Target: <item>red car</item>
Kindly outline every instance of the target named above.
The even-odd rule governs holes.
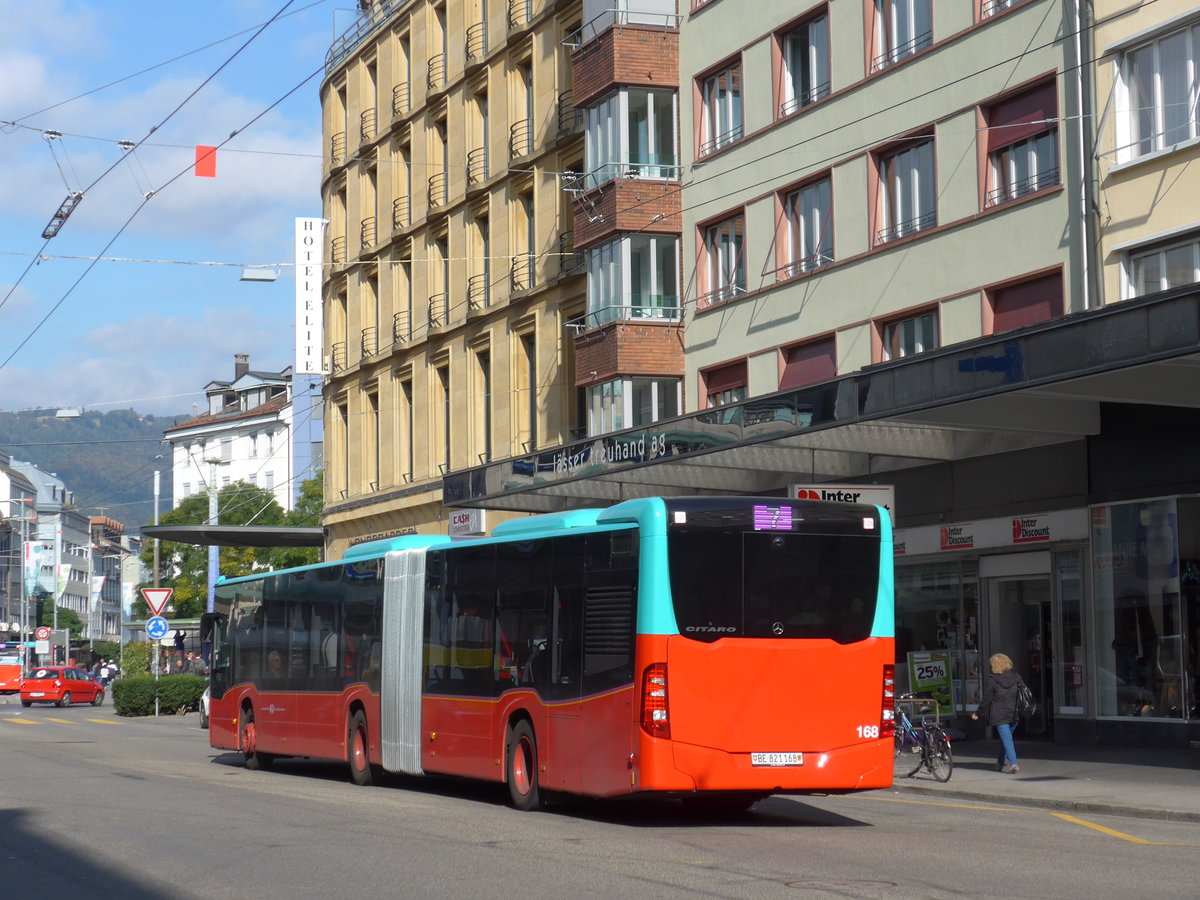
[[[89,702],[95,706],[100,706],[104,699],[104,688],[80,668],[61,666],[47,666],[32,669],[22,682],[20,696],[22,705],[29,708],[34,702],[56,703],[63,708],[72,704]]]

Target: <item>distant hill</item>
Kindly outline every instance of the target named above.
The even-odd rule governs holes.
[[[0,448],[16,460],[28,461],[62,479],[81,511],[88,515],[104,515],[122,522],[130,533],[153,521],[153,471],[161,470],[159,507],[162,514],[172,509],[170,455],[162,441],[163,431],[191,415],[165,416],[141,415],[132,410],[117,410],[106,413],[86,411],[74,418],[57,418],[53,409],[0,413]]]

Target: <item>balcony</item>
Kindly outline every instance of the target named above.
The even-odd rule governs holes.
[[[699,149],[699,156],[706,156],[736,141],[741,140],[744,135],[743,125],[739,125],[709,140],[702,143]]]
[[[930,212],[925,214],[877,231],[875,237],[875,244],[884,244],[936,226],[937,222],[936,212]]]
[[[411,329],[408,311],[394,313],[392,325],[392,339],[395,344],[408,342],[411,338]]]
[[[616,303],[590,310],[586,314],[566,323],[568,327],[581,331],[591,330],[616,321],[633,322],[646,321],[677,322],[681,319],[682,311],[679,297],[666,295],[644,295],[634,294],[629,297],[629,304]]]
[[[332,135],[330,139],[330,165],[337,165],[345,161],[346,157],[346,133],[343,131]]]
[[[519,28],[528,24],[532,19],[532,0],[509,0],[509,24],[511,28]]]
[[[374,215],[362,219],[360,223],[360,246],[365,249],[376,245],[377,241],[377,219]]]
[[[446,173],[443,172],[430,176],[428,180],[428,204],[431,208],[443,206],[448,202],[447,181]]]
[[[360,115],[360,141],[367,142],[374,140],[377,134],[377,110],[373,107],[362,111]]]
[[[448,293],[442,292],[429,297],[428,302],[427,314],[428,322],[430,327],[441,327],[448,323]]]
[[[361,342],[360,346],[361,352],[363,358],[369,358],[377,355],[379,351],[378,340],[378,330],[377,326],[371,326],[361,330]]]
[[[713,307],[729,302],[745,294],[747,290],[744,284],[735,282],[717,288],[698,297],[697,306],[702,309]]]
[[[471,277],[468,281],[467,298],[469,312],[479,312],[487,308],[490,304],[490,273],[486,271]]]
[[[559,93],[557,103],[558,125],[558,133],[560,137],[580,132],[584,123],[584,111],[575,107],[573,99],[573,92],[569,89]]]
[[[871,69],[872,73],[877,73],[927,48],[932,45],[932,32],[927,32],[884,52],[873,60]]]
[[[444,86],[446,82],[446,57],[444,53],[432,56],[429,60],[427,66],[427,85],[430,90],[438,90]]]
[[[345,369],[347,362],[347,346],[345,341],[332,343],[330,357],[331,364],[331,368],[334,373]]]
[[[468,185],[476,185],[484,183],[488,178],[488,155],[486,146],[471,150],[467,155],[467,168],[466,172]]]
[[[331,238],[330,247],[330,262],[334,264],[345,264],[348,260],[346,249],[346,238],[344,235]]]
[[[465,54],[467,62],[479,62],[487,55],[488,45],[487,22],[479,22],[467,28],[465,38]]]
[[[510,287],[513,292],[529,290],[536,284],[535,255],[526,253],[513,256],[511,262]]]
[[[401,116],[407,114],[410,108],[410,84],[406,81],[397,84],[393,87],[392,98],[392,112],[393,116]]]
[[[990,207],[1014,199],[1018,198],[1045,188],[1058,185],[1060,181],[1060,173],[1058,167],[1039,172],[1028,177],[1002,186],[986,193],[985,206]]]
[[[406,196],[397,198],[393,201],[392,210],[392,224],[394,229],[400,229],[408,227],[410,223],[410,198]]]
[[[559,278],[571,277],[584,274],[586,270],[586,252],[574,249],[574,231],[567,231],[560,235],[557,247],[557,255],[559,267]]]
[[[532,120],[526,119],[513,123],[510,127],[510,139],[509,144],[510,158],[514,159],[529,155],[532,151]]]
[[[783,118],[830,95],[830,82],[825,82],[797,95],[781,104],[779,110],[779,117]]]

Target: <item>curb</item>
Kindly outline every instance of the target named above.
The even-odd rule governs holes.
[[[893,791],[993,803],[998,804],[1066,812],[1109,815],[1187,823],[1200,823],[1200,812],[1127,806],[1115,803],[1085,802],[1014,795],[1001,795],[985,792],[894,784]]]

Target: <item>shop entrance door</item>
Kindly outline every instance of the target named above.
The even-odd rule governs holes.
[[[1032,690],[1038,702],[1038,710],[1036,716],[1022,720],[1025,735],[1050,736],[1053,720],[1052,674],[1052,589],[1049,575],[1024,575],[1016,577],[996,577],[988,579],[990,654],[1000,652],[1007,654],[1012,660],[1015,668]]]

